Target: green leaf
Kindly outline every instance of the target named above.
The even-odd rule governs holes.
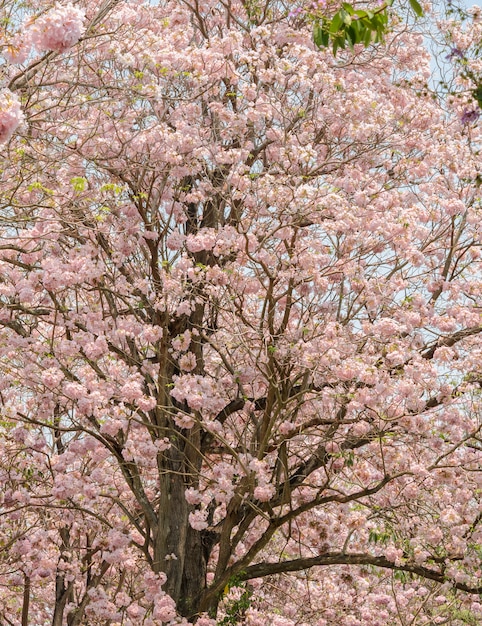
[[[323,30],[319,22],[314,24],[313,31],[313,40],[315,44],[319,47],[323,46],[322,45],[322,40]]]
[[[388,24],[388,15],[386,12],[382,12],[373,17],[376,18],[377,22],[382,25],[385,26]]]
[[[351,24],[352,20],[351,16],[343,9],[341,9],[340,12],[340,16],[344,24],[348,26]]]
[[[342,12],[338,11],[333,17],[329,26],[329,33],[334,34],[338,33],[343,23],[343,20],[341,15],[339,14]]]
[[[353,22],[346,30],[346,38],[351,48],[362,41],[360,27],[357,22]]]
[[[367,28],[366,28],[364,32],[364,36],[363,41],[364,46],[367,47],[369,46],[373,39],[373,32],[371,29]]]
[[[314,43],[320,48],[329,46],[329,34],[325,29],[323,24],[318,23],[314,24],[313,37]]]
[[[349,15],[353,15],[355,13],[354,9],[352,5],[348,3],[343,3],[342,5],[342,9],[348,13]]]
[[[323,17],[314,20],[313,33],[314,43],[320,48],[328,47],[331,41],[334,56],[339,48],[344,49],[347,45],[352,49],[357,43],[367,47],[374,43],[380,43],[384,41],[385,36],[389,29],[389,7],[394,3],[390,0],[384,3],[375,13],[365,9],[355,9],[355,5],[348,2],[343,2],[340,9],[330,19]],[[417,16],[423,15],[423,9],[417,0],[409,0],[412,7]]]
[[[418,17],[422,17],[424,13],[422,8],[418,1],[419,0],[409,0],[410,4],[411,7],[417,16]]]
[[[85,190],[87,184],[87,180],[83,177],[73,177],[70,181],[73,187],[76,192],[81,192]]]

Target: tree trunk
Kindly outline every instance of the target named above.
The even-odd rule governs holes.
[[[30,594],[30,579],[25,573],[24,578],[24,585],[23,602],[22,609],[21,622],[22,626],[28,626],[29,622],[29,616]]]
[[[206,586],[207,561],[217,536],[213,532],[194,530],[189,524],[189,513],[194,509],[186,500],[185,493],[187,488],[197,486],[197,477],[201,463],[199,427],[195,426],[188,435],[180,434],[178,439],[173,438],[171,447],[159,455],[158,463],[160,491],[157,532],[154,538],[154,559],[153,568],[156,573],[163,572],[168,576],[164,589],[175,601],[180,615],[194,620],[199,611],[199,605]]]
[[[209,548],[205,545],[205,538],[202,532],[196,531],[189,526],[187,533],[186,544],[186,553],[179,597],[177,601],[179,613],[190,620],[196,617],[199,610],[199,603],[206,586],[207,560],[209,552]]]
[[[62,626],[64,622],[63,617],[66,604],[70,594],[71,594],[71,586],[66,587],[65,585],[64,574],[57,574],[56,578],[55,601],[55,606],[54,613],[52,621],[52,626]]]
[[[165,590],[176,601],[180,594],[186,551],[186,542],[188,522],[188,504],[185,498],[185,484],[182,469],[182,461],[178,450],[172,448],[162,454],[160,477],[160,500],[158,512],[158,522],[157,535],[154,540],[154,559],[153,568],[156,573],[165,572],[167,576]]]

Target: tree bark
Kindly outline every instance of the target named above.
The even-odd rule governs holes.
[[[201,596],[206,587],[207,561],[209,550],[205,543],[204,537],[202,532],[196,531],[189,526],[186,539],[186,553],[178,603],[178,609],[181,614],[191,620],[195,618],[199,610],[199,604]]]
[[[160,500],[158,514],[157,534],[154,540],[154,553],[153,568],[156,573],[164,572],[168,578],[164,589],[176,602],[180,595],[186,552],[187,529],[189,524],[188,515],[188,504],[185,498],[185,491],[186,487],[183,472],[181,452],[173,447],[169,450],[164,452],[161,459],[159,476],[160,486]]]
[[[30,594],[30,578],[26,575],[24,575],[24,588],[22,609],[21,622],[21,626],[29,626],[29,616]]]

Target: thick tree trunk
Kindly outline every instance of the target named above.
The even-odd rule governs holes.
[[[158,512],[158,528],[154,543],[154,559],[153,568],[155,572],[165,572],[167,576],[167,582],[164,588],[176,601],[180,595],[185,558],[189,508],[185,498],[185,491],[186,487],[182,470],[182,462],[179,451],[174,448],[164,453],[161,463],[160,480],[160,500]]]
[[[189,619],[194,619],[199,610],[199,603],[206,586],[207,561],[208,551],[203,543],[204,541],[203,534],[189,527],[186,540],[186,553],[179,597],[178,600],[178,609],[181,614]]]
[[[186,502],[185,492],[190,487],[197,488],[202,463],[201,440],[201,428],[197,423],[190,430],[179,430],[172,418],[171,412],[167,410],[159,414],[158,423],[170,433],[170,448],[158,454],[159,491],[160,495],[157,525],[153,539],[153,568],[156,573],[165,572],[167,580],[163,588],[176,602],[178,613],[194,621],[198,613],[201,599],[206,589],[207,564],[214,542],[210,532],[194,530],[189,523],[189,514],[194,508]],[[179,370],[169,353],[169,343],[164,339],[159,348],[159,361],[161,365],[158,383],[159,391],[158,406],[175,409],[169,390]],[[168,323],[164,337],[171,337],[202,327],[204,316],[204,305],[197,303],[189,319],[182,317]],[[193,340],[189,348],[196,356],[196,372],[203,373],[202,342]],[[191,411],[187,405],[178,407],[185,412]],[[194,211],[192,227],[196,226],[196,219]]]
[[[213,543],[209,533],[194,530],[189,523],[189,512],[193,509],[186,501],[185,492],[192,480],[183,465],[186,461],[185,452],[177,450],[173,447],[165,452],[160,463],[160,486],[161,496],[158,514],[158,530],[154,545],[154,571],[166,573],[167,579],[164,589],[176,602],[180,614],[191,619],[197,615],[200,599],[206,587],[207,562]]]
[[[159,525],[158,536],[155,548],[154,571],[166,573],[167,579],[164,589],[176,602],[179,613],[189,619],[195,618],[199,610],[199,604],[206,587],[207,562],[213,543],[209,533],[197,531],[190,527],[188,517],[190,508],[185,499],[185,492],[186,486],[181,476],[173,473],[163,475],[163,492],[159,509]]]

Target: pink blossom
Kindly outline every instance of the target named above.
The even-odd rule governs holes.
[[[23,122],[24,118],[17,95],[5,89],[0,94],[0,144],[6,143],[11,137],[19,125]]]
[[[60,382],[64,379],[64,375],[62,371],[57,368],[49,368],[43,372],[42,377],[42,382],[48,387],[54,388],[58,386]]]
[[[195,423],[194,418],[190,414],[184,413],[176,413],[173,418],[177,426],[184,429],[189,429],[193,427]]]
[[[284,435],[288,435],[291,431],[295,429],[295,425],[288,421],[283,421],[279,426],[279,432]]]
[[[130,380],[124,384],[120,390],[121,398],[129,402],[132,402],[139,399],[143,397],[142,390],[138,381],[134,380]]]
[[[196,622],[197,626],[215,626],[215,620],[213,620],[205,616],[201,616]]]
[[[325,448],[328,453],[333,454],[338,453],[340,449],[339,445],[334,441],[329,441],[325,444]]]
[[[163,332],[162,328],[159,327],[146,325],[142,331],[142,336],[146,341],[150,343],[154,343],[162,338]]]
[[[192,310],[192,306],[190,301],[188,300],[183,300],[178,306],[176,310],[176,313],[178,316],[183,315],[188,315],[190,314]]]
[[[201,493],[193,488],[188,488],[185,492],[185,498],[188,503],[192,505],[196,505],[201,503],[202,499]]]
[[[216,234],[211,230],[206,229],[196,235],[188,235],[186,242],[186,246],[190,252],[198,252],[204,250],[211,250],[214,246],[216,242]]]
[[[84,31],[84,27],[85,11],[69,3],[64,6],[58,3],[44,15],[38,18],[31,27],[31,38],[36,49],[40,52],[51,50],[58,52],[63,52],[77,43]]]
[[[195,530],[201,531],[207,528],[208,524],[206,520],[207,516],[207,511],[196,510],[196,511],[189,513],[189,522],[191,527]]]
[[[393,546],[390,546],[385,549],[384,554],[384,555],[387,560],[392,562],[396,564],[400,564],[401,559],[403,556],[403,551],[400,549],[398,549]]]
[[[179,360],[179,365],[181,370],[189,372],[196,368],[196,358],[195,354],[191,352],[188,352],[182,356]]]
[[[452,526],[460,523],[461,519],[459,515],[455,509],[451,507],[449,507],[443,511],[440,516],[440,519],[444,524]]]
[[[176,617],[175,603],[169,596],[165,595],[157,602],[153,612],[153,616],[163,622],[168,622],[172,620]]]
[[[157,401],[155,397],[151,397],[143,396],[140,398],[136,399],[136,403],[139,408],[143,411],[149,411],[155,408],[157,404]]]
[[[5,53],[5,58],[9,63],[20,64],[24,63],[27,59],[30,53],[32,45],[28,31],[26,33],[22,33],[23,36],[17,35],[11,40],[10,40]]]
[[[127,607],[126,611],[129,617],[134,620],[142,619],[142,618],[145,614],[145,609],[141,607],[138,603],[134,603]]]
[[[66,396],[73,400],[77,400],[83,397],[87,394],[86,388],[82,385],[78,383],[74,382],[69,382],[64,385],[63,389]]]
[[[273,496],[275,492],[275,487],[270,484],[261,485],[257,486],[254,490],[254,497],[262,502],[266,502],[270,500]]]
[[[164,437],[164,438],[157,440],[154,445],[158,451],[163,451],[168,449],[171,447],[171,443],[167,437]]]
[[[174,251],[179,250],[182,246],[185,240],[185,236],[180,233],[176,231],[173,232],[167,237],[166,242],[167,248]]]
[[[124,420],[114,419],[106,419],[106,421],[102,424],[101,428],[101,432],[112,436],[116,436],[125,426]]]
[[[179,335],[172,340],[172,346],[175,350],[182,351],[186,351],[191,343],[191,332],[187,330],[181,335]]]
[[[338,458],[333,458],[330,462],[329,467],[335,472],[337,472],[344,468],[345,463],[344,459],[341,457],[336,457]]]

